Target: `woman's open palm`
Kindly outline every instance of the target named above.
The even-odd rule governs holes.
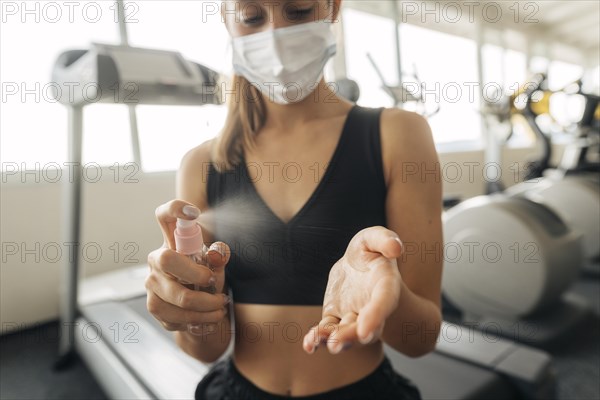
[[[357,233],[350,242],[344,255],[331,269],[324,299],[322,318],[319,324],[313,327],[304,338],[303,348],[309,353],[313,353],[318,345],[326,341],[330,351],[335,354],[356,342],[371,343],[379,339],[383,331],[385,320],[396,309],[400,297],[401,279],[396,260],[402,253],[402,244],[395,232],[379,226],[365,229]]]

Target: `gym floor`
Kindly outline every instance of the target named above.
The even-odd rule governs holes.
[[[77,358],[71,367],[63,371],[54,371],[52,367],[56,357],[57,345],[58,322],[53,322],[31,329],[0,337],[0,398],[4,400],[23,399],[107,399],[105,395],[81,360]],[[596,400],[600,398],[600,314],[600,278],[583,276],[571,289],[587,299],[593,312],[589,319],[571,339],[549,350],[552,355],[558,378],[557,399],[565,400],[584,399]]]

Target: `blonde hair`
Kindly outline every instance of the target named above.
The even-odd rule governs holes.
[[[228,109],[227,117],[223,128],[216,138],[212,147],[212,160],[217,171],[221,172],[232,169],[241,162],[244,147],[249,149],[254,145],[256,135],[264,125],[266,120],[266,108],[263,94],[245,78],[235,73],[231,79],[231,87],[225,91],[229,97],[226,101]]]

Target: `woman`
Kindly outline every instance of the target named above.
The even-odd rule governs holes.
[[[164,246],[148,255],[151,272],[146,282],[149,311],[169,330],[174,331],[180,348],[205,363],[216,362],[227,349],[234,329],[234,355],[215,364],[197,387],[197,399],[419,399],[421,395],[411,382],[393,370],[383,351],[383,342],[409,357],[419,357],[434,349],[441,323],[440,300],[442,235],[440,170],[430,128],[423,118],[407,111],[356,106],[337,96],[323,79],[323,65],[336,52],[330,24],[337,19],[341,0],[262,2],[224,2],[221,11],[233,45],[235,76],[227,88],[229,115],[220,136],[191,150],[183,158],[177,180],[177,199],[159,207],[156,214],[165,238]],[[201,214],[213,221],[205,229],[205,242],[219,241],[210,245],[206,265],[198,265],[173,250],[176,218],[195,219]],[[216,292],[188,290],[180,281],[215,287]],[[188,329],[189,324],[204,324],[201,334]],[[235,327],[231,327],[227,308],[232,307]]]

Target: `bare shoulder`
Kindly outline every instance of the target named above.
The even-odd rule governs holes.
[[[180,166],[177,172],[176,187],[177,198],[191,202],[202,209],[206,208],[206,185],[208,174],[208,167],[211,161],[211,153],[213,140],[209,140],[193,148],[186,152],[181,161]]]
[[[386,180],[389,183],[393,173],[399,169],[406,168],[409,163],[418,166],[427,166],[428,169],[437,167],[438,161],[438,157],[435,146],[431,129],[426,119],[422,116],[416,113],[396,108],[387,108],[382,111],[380,131],[382,146],[382,151]]]
[[[214,139],[206,141],[199,145],[191,149],[186,152],[182,159],[181,166],[186,166],[189,164],[194,164],[204,162],[210,162],[211,158],[211,152]]]

